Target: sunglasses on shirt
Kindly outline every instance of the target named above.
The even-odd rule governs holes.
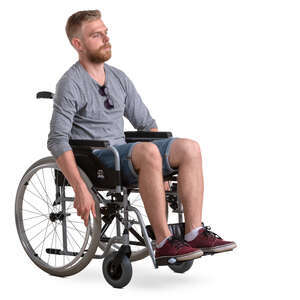
[[[105,99],[104,104],[105,108],[110,109],[114,108],[114,105],[112,100],[110,96],[109,97],[108,89],[105,85],[103,86],[99,86],[99,92],[101,96],[106,97],[106,101]]]

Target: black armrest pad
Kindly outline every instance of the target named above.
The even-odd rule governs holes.
[[[53,99],[54,97],[54,93],[47,91],[41,91],[36,94],[36,98],[46,98]]]
[[[171,132],[157,131],[159,132],[147,131],[125,131],[124,134],[125,134],[126,142],[145,141],[151,141],[155,139],[162,139],[172,137],[172,133]]]
[[[73,147],[102,147],[106,148],[111,145],[110,144],[109,141],[103,140],[86,140],[70,139],[69,142],[70,146]]]

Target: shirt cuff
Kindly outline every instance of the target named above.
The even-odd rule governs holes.
[[[48,145],[48,149],[54,157],[56,159],[65,152],[73,149],[71,147],[67,142],[55,142],[51,144],[53,145]]]
[[[158,128],[156,121],[153,119],[152,119],[151,123],[148,124],[144,129],[144,131],[150,131],[150,129],[154,128]]]

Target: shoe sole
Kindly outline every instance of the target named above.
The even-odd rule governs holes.
[[[229,243],[231,244],[224,245],[208,248],[201,248],[201,250],[205,253],[203,254],[215,253],[219,253],[223,252],[230,251],[237,247],[238,246],[234,243]]]
[[[163,256],[156,258],[156,262],[165,261],[171,258],[175,258],[178,261],[183,261],[196,259],[201,257],[205,253],[201,250],[181,255],[173,256]]]

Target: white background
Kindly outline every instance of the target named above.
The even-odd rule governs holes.
[[[299,141],[300,13],[299,1],[153,1],[27,1],[1,2],[1,70],[1,219],[1,292],[22,299],[52,299],[56,297],[71,299],[97,298],[101,299],[163,297],[214,299],[251,299],[274,298],[299,299],[299,207],[300,145]],[[69,44],[64,30],[67,19],[74,11],[99,8],[108,27],[112,46],[112,58],[108,63],[121,69],[131,78],[161,130],[172,131],[174,136],[190,138],[198,141],[202,151],[205,187],[203,216],[206,223],[225,239],[235,240],[239,247],[235,251],[197,260],[191,270],[184,274],[176,274],[166,267],[155,269],[149,257],[133,264],[133,277],[129,285],[121,290],[114,289],[106,283],[101,270],[102,261],[94,260],[79,274],[66,278],[55,278],[38,269],[27,257],[18,238],[14,221],[14,199],[18,184],[25,170],[35,161],[49,154],[46,145],[52,108],[51,100],[37,100],[34,95],[41,90],[55,91],[56,82],[77,59],[77,54]],[[132,130],[130,123],[126,122],[126,130]]]

